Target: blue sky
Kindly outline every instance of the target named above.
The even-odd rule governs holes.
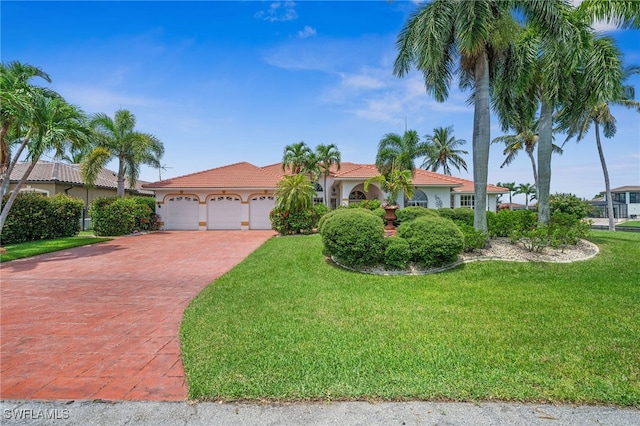
[[[165,144],[163,179],[243,161],[261,166],[281,161],[283,146],[304,140],[312,148],[319,144],[337,143],[344,161],[373,163],[378,142],[387,132],[404,133],[405,122],[422,136],[432,133],[433,128],[453,125],[456,138],[466,139],[468,172],[453,173],[472,180],[471,151],[473,109],[465,103],[468,95],[454,86],[447,103],[438,103],[426,94],[420,74],[413,72],[402,80],[392,75],[396,37],[416,3],[405,1],[306,1],[90,2],[1,1],[1,61],[15,60],[41,67],[54,79],[50,87],[88,113],[102,112],[112,116],[119,109],[128,109],[138,118],[137,129],[157,136]],[[570,192],[589,199],[605,187],[592,131],[579,143],[568,141],[563,156],[553,156],[551,192]],[[613,108],[618,121],[618,135],[603,143],[612,186],[640,185],[640,115],[630,110]],[[501,145],[494,145],[491,150],[489,182],[534,183],[530,163],[522,152],[510,166],[500,169],[503,158]],[[640,31],[613,31],[628,64],[640,64]],[[142,167],[141,180],[158,181],[159,170]],[[494,118],[490,137],[503,135]],[[630,80],[640,97],[640,77]]]

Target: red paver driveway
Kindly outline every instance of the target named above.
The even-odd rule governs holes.
[[[1,264],[0,319],[0,399],[125,400],[154,400],[177,401],[187,398],[185,376],[180,356],[179,327],[183,312],[190,300],[217,277],[229,270],[273,235],[273,231],[174,231],[119,238],[112,241]]]

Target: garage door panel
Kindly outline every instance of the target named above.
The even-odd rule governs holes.
[[[186,196],[175,196],[167,199],[164,205],[165,209],[164,214],[165,229],[172,230],[198,230],[199,205],[199,201],[196,197]]]
[[[236,230],[241,228],[241,201],[239,197],[235,196],[218,196],[210,199],[208,203],[207,220],[207,225],[208,229],[217,230]]]
[[[250,229],[263,230],[272,228],[269,217],[269,214],[275,206],[275,198],[272,196],[255,196],[250,199],[249,208],[249,224]]]

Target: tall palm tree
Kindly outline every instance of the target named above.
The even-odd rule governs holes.
[[[414,130],[408,130],[401,136],[395,133],[387,133],[379,142],[375,165],[382,175],[388,175],[392,169],[405,170],[409,170],[412,175],[415,168],[415,159],[428,154],[428,146],[425,142],[421,142],[417,132]]]
[[[524,183],[526,184],[520,184],[516,187],[515,194],[524,194],[525,196],[525,206],[528,211],[529,207],[529,201],[535,198],[530,195],[532,194],[536,194],[536,186],[528,183]]]
[[[529,158],[531,163],[535,185],[538,186],[538,176],[535,155],[535,149],[539,138],[537,131],[537,122],[528,120],[525,122],[514,122],[511,126],[513,130],[517,132],[516,134],[504,135],[493,139],[491,144],[502,143],[505,145],[503,152],[505,159],[500,167],[502,168],[512,163],[515,159],[520,151],[524,150]],[[563,148],[553,143],[552,148],[552,153],[563,154]],[[512,117],[516,117],[516,114],[512,114]]]
[[[516,190],[517,187],[515,182],[508,182],[504,183],[498,182],[497,185],[499,187],[505,188],[509,190],[509,205],[510,209],[512,205],[512,195]]]
[[[293,174],[297,174],[302,173],[309,168],[311,162],[313,151],[308,147],[304,141],[302,141],[297,143],[285,146],[283,154],[282,167],[283,172],[285,172],[288,166]]]
[[[450,165],[454,167],[459,171],[461,167],[467,172],[467,164],[460,154],[469,154],[464,150],[457,149],[455,148],[466,143],[465,139],[455,139],[453,132],[453,125],[445,128],[439,127],[433,129],[433,134],[426,136],[427,145],[429,148],[427,155],[421,167],[435,172],[437,169],[442,168],[444,174],[451,175]]]
[[[105,114],[96,114],[89,124],[94,129],[96,146],[81,165],[81,172],[87,184],[93,185],[100,171],[113,159],[118,159],[117,186],[117,197],[125,197],[125,178],[127,178],[130,187],[134,187],[140,172],[140,166],[144,164],[156,168],[160,167],[160,160],[164,153],[164,147],[161,141],[154,135],[141,132],[135,130],[136,120],[134,115],[127,110],[117,110],[113,119]]]
[[[620,1],[602,2],[585,0],[576,8],[571,8],[565,16],[574,36],[569,40],[547,38],[538,25],[531,25],[521,34],[511,60],[501,68],[502,74],[499,80],[507,87],[515,91],[515,95],[506,97],[516,99],[523,97],[540,109],[538,132],[538,219],[539,225],[546,225],[550,219],[550,204],[551,159],[553,151],[553,115],[561,106],[574,104],[583,95],[576,83],[576,76],[584,70],[583,65],[592,60],[589,47],[594,36],[592,22],[594,18],[604,19],[621,27],[629,27],[639,28],[640,2],[630,2]],[[593,77],[598,78],[600,87],[611,87],[614,77],[605,72]]]
[[[486,213],[487,205],[486,192],[490,139],[490,83],[502,56],[508,49],[514,37],[519,31],[519,26],[511,15],[516,8],[524,18],[535,25],[548,31],[549,35],[565,41],[570,34],[565,24],[566,2],[559,0],[534,2],[523,0],[502,1],[492,0],[436,0],[426,4],[410,17],[399,35],[397,43],[398,53],[394,67],[394,74],[401,78],[407,74],[413,65],[423,73],[427,92],[440,102],[446,101],[454,74],[459,73],[462,88],[471,88],[474,107],[473,164],[475,202],[474,227],[487,233]]]
[[[51,82],[49,75],[39,68],[31,65],[14,61],[7,63],[0,63],[0,119],[1,123],[0,132],[0,173],[2,180],[0,184],[0,197],[5,195],[9,186],[10,167],[12,163],[11,142],[19,142],[24,135],[21,130],[28,128],[28,123],[33,115],[33,100],[39,95],[54,95],[46,89],[34,86],[29,82],[33,78],[41,78],[47,82]],[[17,162],[18,158],[14,158]]]
[[[331,167],[335,166],[337,170],[340,170],[341,164],[341,154],[338,148],[335,144],[329,144],[327,145],[321,144],[316,147],[316,157],[317,163],[320,168],[321,173],[323,177],[323,182],[324,204],[328,207],[328,199],[327,178],[329,176]]]
[[[0,215],[0,234],[3,228],[10,209],[22,186],[43,154],[49,151],[54,151],[55,155],[59,155],[71,146],[82,146],[88,139],[91,132],[86,126],[85,115],[78,107],[69,104],[60,96],[52,97],[48,94],[34,92],[31,100],[32,104],[28,127],[20,141],[16,159],[26,150],[26,159],[31,163],[15,187],[4,206]]]
[[[560,112],[561,122],[568,131],[568,138],[577,137],[577,142],[583,139],[593,123],[597,149],[603,172],[609,222],[609,230],[615,231],[615,225],[613,205],[609,176],[601,141],[600,128],[602,126],[604,137],[609,138],[614,136],[617,130],[615,118],[610,109],[610,105],[618,105],[635,109],[640,113],[640,102],[634,100],[634,86],[626,86],[622,83],[633,74],[640,74],[640,67],[636,66],[622,68],[622,55],[611,38],[605,37],[598,37],[593,40],[590,61],[585,64],[585,72],[579,74],[579,84],[583,98],[577,102],[568,106]],[[611,85],[605,87],[599,86],[598,79],[593,77],[605,72],[612,78],[617,78],[617,84]]]

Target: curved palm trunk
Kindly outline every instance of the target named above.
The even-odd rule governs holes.
[[[605,185],[605,190],[607,203],[607,207],[609,223],[609,231],[615,231],[615,222],[613,204],[612,196],[611,194],[609,177],[605,159],[601,143],[599,129],[599,125],[597,121],[595,121],[595,128],[596,142],[599,155],[602,167],[604,177]]]
[[[32,129],[30,129],[27,133],[20,146],[16,152],[6,170],[3,170],[2,179],[0,186],[0,197],[4,197],[8,193],[8,189],[10,184],[10,176],[24,150],[28,144],[31,139]]]
[[[532,165],[534,180],[534,184],[536,188],[536,192],[537,191],[538,185],[538,176],[535,158],[532,151],[527,151],[527,153],[530,159]]]
[[[0,214],[0,234],[1,234],[9,212],[21,188],[28,178],[38,161],[39,160],[39,156],[33,159],[29,167],[15,187],[4,206],[3,205],[2,211]]]
[[[474,72],[475,90],[474,112],[473,149],[473,164],[474,186],[475,203],[474,214],[474,228],[481,231],[486,234],[488,232],[486,218],[487,203],[486,196],[486,190],[488,174],[488,166],[490,142],[490,114],[489,91],[489,67],[487,53],[483,52],[477,59]]]
[[[549,202],[551,174],[552,138],[552,122],[553,106],[549,100],[542,100],[539,124],[538,155],[538,184],[537,188],[538,208],[538,226],[542,226],[548,224],[550,220],[550,207]]]

